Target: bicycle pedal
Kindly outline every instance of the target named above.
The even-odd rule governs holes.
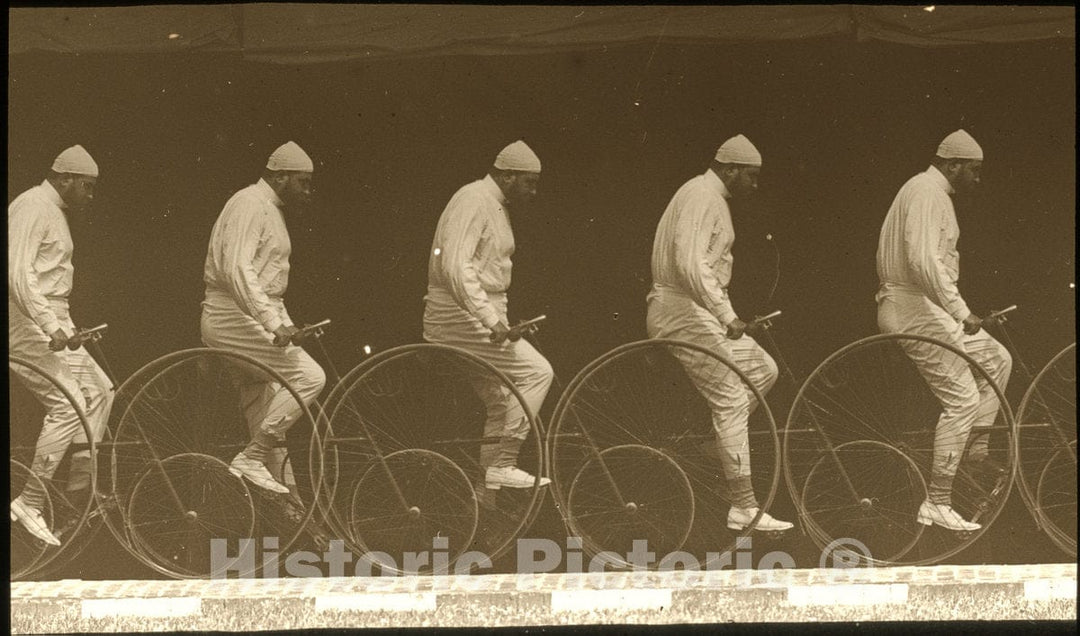
[[[72,522],[64,525],[63,527],[59,528],[54,532],[54,536],[58,539],[63,539],[67,534],[73,530],[77,524],[76,522]]]
[[[305,530],[310,539],[319,550],[325,551],[329,551],[331,538],[319,525],[312,525]]]
[[[106,513],[105,509],[102,507],[96,507],[91,509],[87,515],[86,520],[88,524],[93,521],[104,517]]]

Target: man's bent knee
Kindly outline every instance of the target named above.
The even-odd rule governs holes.
[[[321,393],[326,384],[326,373],[314,360],[309,358],[302,363],[300,377],[294,388],[299,393],[309,399],[313,399]]]
[[[758,389],[763,393],[767,393],[777,381],[779,373],[778,366],[774,359],[767,352],[764,355],[763,373],[764,377],[762,384],[762,388]]]
[[[325,387],[327,379],[325,371],[319,366],[316,364],[310,373],[310,378],[313,390],[316,395],[322,391]]]
[[[554,377],[554,371],[552,366],[546,358],[540,357],[535,361],[533,375],[546,387],[551,385]]]
[[[1010,377],[1013,366],[1013,357],[1007,348],[999,343],[997,346],[997,369],[998,371],[996,380],[1000,388],[1003,392]]]

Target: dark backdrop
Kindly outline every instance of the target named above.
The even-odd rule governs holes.
[[[9,60],[9,200],[41,180],[53,157],[68,144],[83,143],[103,169],[91,224],[76,223],[74,317],[80,325],[110,323],[106,351],[121,378],[163,353],[198,345],[202,266],[211,225],[231,192],[256,180],[268,154],[279,144],[294,139],[315,159],[318,202],[310,216],[288,219],[294,247],[288,305],[296,321],[334,320],[327,344],[341,371],[360,361],[365,343],[378,350],[419,340],[428,251],[438,216],[457,187],[482,176],[501,146],[523,136],[544,160],[542,195],[529,215],[513,218],[517,244],[510,318],[549,315],[538,341],[564,382],[590,360],[619,344],[643,337],[652,232],[668,200],[681,183],[704,170],[720,142],[742,132],[763,152],[765,162],[758,200],[733,207],[737,237],[733,296],[742,317],[776,308],[784,310],[774,335],[798,374],[805,374],[837,347],[876,332],[874,252],[881,222],[899,185],[926,166],[940,138],[960,126],[972,133],[986,150],[982,192],[957,204],[961,232],[962,292],[976,313],[1018,303],[1013,333],[1025,359],[1037,367],[1074,338],[1075,44],[1073,40],[931,49],[830,38],[810,41],[626,48],[598,52],[502,57],[452,57],[292,66],[249,63],[231,54],[23,54]],[[773,299],[767,298],[776,278],[774,246],[780,254],[780,278]]]

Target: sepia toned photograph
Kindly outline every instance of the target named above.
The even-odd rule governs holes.
[[[22,5],[8,7],[8,262],[11,633],[20,633],[703,625],[787,629],[810,623],[875,629],[912,621],[925,628],[1025,626],[1075,630],[1077,593],[1076,254],[1076,8],[1056,5],[528,5],[307,3]]]

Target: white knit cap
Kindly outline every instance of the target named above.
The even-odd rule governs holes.
[[[495,169],[540,173],[541,169],[541,163],[538,157],[524,141],[518,140],[504,148],[495,159],[494,165]]]
[[[97,177],[99,174],[98,166],[94,160],[86,150],[80,145],[76,145],[66,149],[57,156],[51,168],[54,172],[62,174],[77,174]]]
[[[740,134],[729,139],[722,144],[718,150],[715,157],[715,161],[722,163],[738,164],[754,166],[762,166],[762,157],[754,145],[743,135]]]
[[[947,159],[958,159],[983,160],[983,153],[982,149],[972,136],[962,129],[960,129],[950,134],[942,141],[937,150],[936,156]]]
[[[268,170],[280,171],[313,172],[313,163],[311,159],[303,149],[293,141],[289,141],[276,149],[269,158],[266,167]]]

